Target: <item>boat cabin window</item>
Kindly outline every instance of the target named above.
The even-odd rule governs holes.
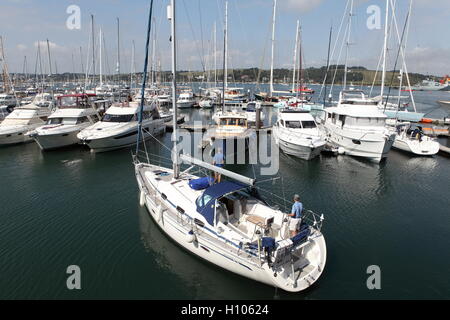
[[[299,129],[301,129],[301,121],[285,121],[286,125],[284,125],[288,128]]]
[[[78,118],[78,119],[76,123],[79,124],[87,122],[89,122],[89,121],[88,117],[85,116],[83,117]]]
[[[237,125],[237,119],[229,119],[228,121],[228,125],[233,125],[233,126]]]
[[[217,201],[216,202],[215,222],[215,226],[216,225],[220,222],[226,225],[229,221],[228,211],[226,206],[224,203]]]
[[[127,114],[121,115],[109,114],[107,113],[103,116],[102,121],[105,122],[128,122],[132,121],[135,117],[135,115],[133,114]]]
[[[316,128],[316,125],[314,121],[302,121],[302,125],[304,129],[312,129]]]
[[[63,118],[63,124],[66,125],[74,125],[78,123],[78,119],[80,118],[70,117],[72,118]]]
[[[49,120],[48,118],[47,124],[50,125],[61,124],[63,120],[63,118],[50,118]]]
[[[352,118],[352,121],[354,125],[359,126],[370,126],[383,127],[385,124],[385,119],[383,118],[379,118],[373,117],[375,118],[364,117],[360,117],[362,118]]]

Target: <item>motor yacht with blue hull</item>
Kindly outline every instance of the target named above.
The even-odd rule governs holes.
[[[184,171],[179,177],[175,177],[172,169],[141,162],[135,159],[135,171],[140,193],[140,205],[146,206],[151,216],[162,230],[177,243],[192,253],[222,268],[253,280],[291,292],[299,292],[309,287],[318,280],[324,269],[326,261],[326,246],[324,237],[320,230],[324,218],[310,211],[305,211],[302,225],[299,234],[291,239],[289,235],[287,215],[277,209],[270,207],[259,194],[252,181],[248,178],[249,184],[245,182],[245,177],[240,182],[226,181],[211,185],[207,183],[205,189],[199,191],[194,182],[201,178]],[[206,167],[227,174],[226,170],[202,164]],[[194,158],[193,165],[197,163]],[[183,160],[190,157],[182,157]]]
[[[131,146],[136,144],[138,134],[139,102],[124,102],[115,104],[108,109],[101,120],[93,125],[81,131],[77,136],[83,144],[87,145],[93,152],[102,152],[114,150]],[[144,106],[142,123],[143,133],[143,138],[147,140],[154,136],[160,135],[165,132],[165,121],[161,119],[155,103]]]

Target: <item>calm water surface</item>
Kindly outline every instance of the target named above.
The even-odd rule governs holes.
[[[306,162],[280,154],[280,171],[283,183],[264,182],[261,187],[282,196],[284,191],[287,197],[299,192],[307,207],[324,214],[326,219],[323,229],[327,242],[328,258],[326,268],[320,280],[306,292],[295,294],[285,293],[222,270],[189,254],[161,233],[144,209],[139,207],[138,192],[129,149],[94,155],[82,146],[44,153],[33,143],[0,149],[0,299],[75,299],[106,298],[167,299],[315,299],[450,298],[450,159],[445,157],[417,158],[392,150],[386,162],[379,165],[344,156],[334,157],[325,156]],[[416,93],[419,109],[441,118],[446,113],[435,104],[436,100],[450,97],[450,93]],[[80,266],[82,274],[82,291],[66,290],[66,267],[74,264]],[[366,288],[366,270],[369,265],[378,265],[382,269],[381,290],[371,291]],[[185,112],[190,121],[210,116],[209,111],[193,110]],[[158,143],[148,142],[152,154],[168,154]],[[253,169],[240,166],[232,170],[252,176]],[[271,108],[265,108],[269,120],[275,115]],[[167,134],[160,139],[167,144],[171,141]]]

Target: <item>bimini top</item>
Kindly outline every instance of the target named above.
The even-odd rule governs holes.
[[[210,225],[214,225],[214,210],[215,200],[223,196],[239,190],[244,189],[248,187],[247,185],[241,183],[228,181],[225,181],[220,183],[213,185],[206,189],[200,197],[196,201],[197,211],[204,216],[206,220]]]

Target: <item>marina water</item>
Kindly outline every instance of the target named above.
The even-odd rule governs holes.
[[[300,194],[305,207],[326,215],[323,230],[327,241],[328,258],[325,270],[318,282],[305,292],[290,294],[222,270],[188,253],[166,237],[150,218],[145,208],[139,206],[138,191],[129,149],[92,155],[84,146],[42,153],[35,143],[0,148],[0,299],[107,299],[111,298],[142,299],[383,299],[450,298],[450,182],[450,159],[438,155],[431,158],[413,157],[393,149],[384,163],[376,164],[345,156],[322,156],[311,161],[303,161],[280,154],[279,180],[264,182],[259,186],[280,196],[289,198],[296,193]],[[430,111],[429,117],[442,117],[446,113],[434,102],[449,96],[444,92],[416,92],[415,96],[420,111]],[[68,290],[66,268],[77,264],[81,269],[81,290]],[[367,267],[378,265],[381,271],[381,290],[368,290],[367,285]],[[188,121],[210,118],[213,111],[192,109],[182,111]],[[168,151],[155,141],[148,141],[149,153],[169,157]],[[230,169],[253,177],[253,168],[231,165]],[[275,118],[276,109],[264,108],[267,124]],[[159,138],[170,146],[170,132]]]

